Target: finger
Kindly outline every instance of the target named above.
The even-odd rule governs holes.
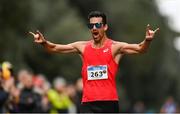
[[[38,30],[35,31],[38,33],[40,33],[40,31]]]
[[[35,31],[41,36],[43,36],[43,35],[39,30]]]
[[[41,41],[37,40],[33,41],[36,43],[41,43]]]
[[[149,31],[150,29],[150,24],[147,24],[146,30]]]
[[[146,31],[146,35],[150,35],[150,26],[151,25],[147,24]]]
[[[160,30],[160,28],[156,28],[158,29],[154,30],[154,34],[155,33]]]
[[[33,33],[33,32],[29,32],[29,34],[30,34],[34,36],[36,35]]]
[[[43,41],[37,39],[33,41],[36,42],[34,43],[38,43],[41,44]]]
[[[38,29],[36,32],[41,35],[42,35],[42,34]]]
[[[45,38],[42,33],[38,30],[37,31],[37,32],[40,36],[42,40],[45,40]]]

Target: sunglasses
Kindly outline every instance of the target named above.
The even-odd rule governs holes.
[[[103,23],[89,23],[88,26],[89,29],[93,29],[94,26],[98,29],[102,27]]]

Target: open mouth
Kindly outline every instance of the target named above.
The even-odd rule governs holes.
[[[96,36],[100,33],[97,31],[93,31],[95,32],[92,32],[94,36]]]

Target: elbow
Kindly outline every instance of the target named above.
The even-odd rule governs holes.
[[[141,48],[139,48],[138,51],[138,53],[143,54],[147,53],[147,49]]]
[[[145,47],[140,44],[138,50],[139,53],[142,54],[147,53],[148,47]]]
[[[139,50],[140,55],[141,54],[144,54],[148,52],[146,51],[148,50],[143,49]]]

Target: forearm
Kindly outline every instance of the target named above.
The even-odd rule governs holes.
[[[147,52],[148,49],[150,45],[151,41],[152,40],[147,40],[145,39],[144,41],[139,44],[139,48],[140,46],[139,51],[140,53],[144,53]]]
[[[76,53],[79,51],[73,46],[73,42],[72,44],[65,44],[67,45],[60,44],[56,44],[49,41],[46,41],[41,44],[46,48],[47,51],[51,52],[66,53]]]
[[[55,44],[49,41],[46,41],[41,43],[43,46],[43,48],[44,46],[46,50],[50,52],[55,52],[55,48],[57,44]]]

